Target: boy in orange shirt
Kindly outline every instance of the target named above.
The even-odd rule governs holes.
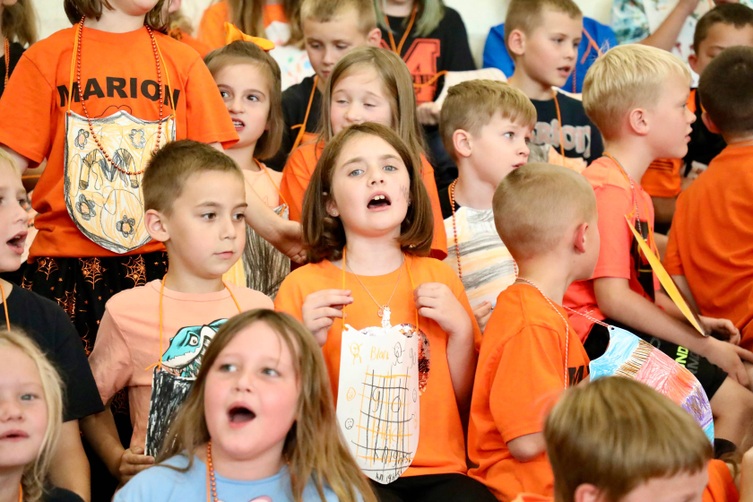
[[[639,181],[653,159],[664,157],[681,157],[685,155],[694,116],[686,107],[690,84],[690,73],[680,59],[663,50],[638,44],[615,47],[596,61],[585,78],[583,98],[586,111],[600,129],[606,141],[607,153],[582,172],[596,192],[601,243],[597,264],[591,279],[573,283],[566,293],[565,306],[571,308],[570,317],[591,359],[602,356],[609,342],[609,331],[603,322],[631,331],[684,366],[697,377],[709,398],[715,421],[715,434],[725,449],[739,444],[753,419],[753,394],[745,388],[751,382],[742,361],[753,361],[753,354],[731,343],[709,336],[703,336],[686,322],[679,310],[661,290],[658,281],[631,230],[631,226],[652,245],[654,214],[650,197],[641,187]],[[716,331],[732,339],[739,333],[727,319],[701,318],[706,332]]]
[[[280,172],[289,154],[301,144],[314,140],[320,123],[322,94],[332,69],[339,59],[352,49],[364,45],[379,46],[381,33],[377,25],[373,0],[302,0],[300,10],[301,24],[305,47],[315,75],[304,78],[301,82],[286,89],[282,96],[283,116],[285,124],[281,149],[277,155],[266,163]]]
[[[576,159],[584,166],[602,155],[603,147],[601,135],[584,111],[582,102],[555,89],[564,85],[575,66],[583,29],[583,16],[579,8],[573,0],[510,0],[505,24],[505,37],[508,50],[515,62],[515,71],[507,82],[525,93],[536,107],[537,121],[531,143],[538,146],[552,147],[559,156]]]
[[[699,92],[695,88],[691,90],[687,106],[696,116],[687,155],[683,158],[665,159],[658,159],[651,164],[640,183],[652,197],[656,213],[656,232],[667,233],[674,213],[677,196],[705,169],[713,158],[720,153],[726,145],[721,135],[709,131],[701,119],[702,111]],[[709,63],[724,49],[735,46],[753,46],[753,10],[746,5],[735,3],[719,4],[702,16],[696,26],[693,43],[694,54],[689,55],[689,63],[694,72],[701,75]]]
[[[753,96],[747,78],[753,77],[753,47],[734,47],[724,51],[711,62],[700,80],[699,91],[705,110],[703,119],[710,131],[721,134],[728,146],[711,162],[708,169],[679,197],[665,260],[667,270],[681,287],[688,298],[694,298],[701,313],[711,316],[729,318],[742,332],[741,346],[749,350],[753,348],[753,256],[750,245],[753,241],[753,209],[750,202],[753,188]]]
[[[544,429],[546,449],[554,474],[555,491],[554,498],[522,493],[513,502],[579,502],[607,500],[617,502],[667,502],[685,500],[712,502],[730,502],[738,500],[738,492],[729,469],[721,460],[709,460],[712,452],[711,445],[696,422],[676,404],[642,383],[622,377],[608,377],[567,391],[547,417]]]
[[[198,373],[205,350],[219,328],[229,317],[254,308],[273,308],[272,300],[258,291],[223,283],[222,276],[241,256],[246,236],[244,214],[247,206],[243,173],[231,158],[209,146],[186,140],[171,142],[155,154],[146,170],[143,182],[146,228],[152,237],[167,247],[169,269],[163,278],[120,292],[108,301],[89,361],[102,401],[109,405],[104,412],[86,417],[81,422],[85,437],[110,471],[121,483],[154,463],[154,453],[158,450],[173,414],[183,401]],[[109,406],[114,394],[124,388],[128,390],[133,433],[125,449],[118,436]]]
[[[599,248],[596,205],[592,189],[581,175],[561,167],[548,164],[527,164],[508,175],[497,188],[493,201],[496,228],[519,267],[519,279],[500,294],[482,339],[472,398],[468,439],[469,458],[475,466],[467,474],[484,483],[499,500],[510,500],[522,491],[551,496],[553,479],[544,451],[543,421],[547,408],[563,389],[576,384],[588,377],[589,359],[561,304],[564,293],[570,282],[591,276]]]

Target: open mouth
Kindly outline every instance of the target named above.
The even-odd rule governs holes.
[[[25,439],[29,437],[27,433],[19,430],[12,430],[4,433],[0,435],[0,440],[14,440]]]
[[[385,194],[379,194],[372,197],[366,206],[370,209],[385,207],[391,206],[391,201]]]
[[[251,410],[243,406],[232,406],[228,412],[230,422],[238,424],[247,423],[253,420],[257,415]]]
[[[7,241],[7,245],[19,254],[23,252],[25,244],[25,240],[27,236],[27,232],[23,231],[25,232],[20,232]]]
[[[232,121],[235,128],[237,130],[243,129],[245,127],[245,123],[242,121],[237,119],[233,119]]]

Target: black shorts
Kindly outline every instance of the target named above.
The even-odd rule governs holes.
[[[726,372],[703,357],[691,351],[684,347],[635,330],[611,319],[605,319],[604,323],[627,330],[652,345],[688,370],[697,378],[710,400],[723,383],[727,376]],[[595,359],[605,353],[610,339],[608,329],[599,323],[594,323],[584,343],[584,347],[590,359]]]
[[[484,484],[466,475],[457,473],[445,474],[425,475],[401,477],[391,483],[384,485],[372,481],[371,484],[375,491],[379,502],[427,502],[431,501],[454,502],[496,502],[496,498],[491,493]]]

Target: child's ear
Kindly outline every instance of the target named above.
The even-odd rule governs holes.
[[[146,229],[150,236],[157,241],[165,243],[169,238],[169,233],[165,224],[166,221],[163,215],[159,212],[153,209],[150,209],[145,212],[144,220]]]
[[[470,156],[472,151],[472,138],[470,133],[462,129],[458,129],[454,131],[452,136],[453,146],[458,155],[462,157],[466,158]]]
[[[327,200],[325,205],[327,214],[332,217],[334,218],[339,217],[339,211],[333,198],[329,197]]]
[[[712,120],[705,110],[702,114],[702,119],[703,123],[709,131],[715,134],[721,134],[720,130]]]
[[[507,40],[507,46],[508,50],[512,55],[517,56],[522,56],[525,52],[525,46],[526,38],[524,33],[518,29],[514,29],[510,34]]]
[[[633,108],[628,113],[627,120],[631,131],[641,136],[645,136],[648,132],[650,128],[650,125],[647,114],[645,109],[641,108]]]
[[[587,242],[587,238],[586,234],[590,224],[585,222],[578,225],[575,230],[574,234],[573,245],[576,250],[580,253],[585,253],[587,245],[591,245]]]
[[[600,500],[601,491],[595,486],[591,484],[581,484],[575,489],[575,493],[573,495],[573,502],[595,502]]]
[[[691,53],[688,57],[688,61],[689,65],[694,72],[698,74],[700,73],[697,70],[698,58],[696,54],[695,53]]]
[[[372,46],[379,47],[382,38],[381,31],[378,27],[371,30],[368,34],[366,40],[368,44]]]

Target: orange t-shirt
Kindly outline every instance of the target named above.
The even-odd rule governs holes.
[[[188,45],[196,50],[203,59],[212,49],[209,45],[203,42],[187,33],[186,33],[179,29],[175,29],[170,31],[170,36]]]
[[[307,143],[294,150],[289,157],[283,170],[283,175],[280,187],[280,192],[290,206],[290,219],[296,221],[302,221],[302,208],[305,192],[324,148],[324,143],[320,141],[315,143]],[[447,241],[433,168],[424,155],[421,153],[421,178],[425,186],[431,202],[433,217],[433,238],[431,248],[431,256],[441,260],[447,256]]]
[[[751,194],[753,194],[753,172],[750,165],[753,160],[753,146],[732,146],[725,148],[710,164],[707,170],[679,197],[665,258],[665,267],[670,274],[685,276],[701,313],[710,316],[730,319],[743,332],[742,347],[753,349],[753,247],[753,212],[750,207]]]
[[[546,414],[565,386],[565,363],[567,363],[568,386],[573,386],[588,376],[589,359],[574,329],[565,321],[567,313],[563,308],[552,304],[535,288],[524,284],[513,284],[500,294],[482,338],[471,406],[468,440],[468,454],[473,466],[467,474],[483,483],[501,500],[510,500],[523,491],[548,496],[553,494],[553,476],[545,453],[527,462],[521,462],[514,458],[508,447],[508,442],[525,435],[542,432]]]
[[[226,38],[224,26],[224,22],[231,22],[230,15],[230,9],[226,0],[220,0],[220,1],[208,7],[204,12],[200,21],[198,33],[199,40],[214,49],[225,46]],[[271,23],[277,21],[283,23],[289,23],[284,11],[283,5],[281,4],[268,4],[264,6],[262,10],[264,28],[268,27]]]
[[[35,44],[24,53],[0,102],[0,142],[35,163],[49,160],[34,192],[33,207],[39,213],[34,221],[38,233],[31,247],[30,256],[83,257],[137,254],[163,249],[161,244],[155,241],[121,252],[112,252],[86,236],[80,225],[102,223],[102,232],[116,234],[113,239],[127,238],[143,228],[143,208],[139,199],[139,177],[119,172],[102,159],[94,145],[77,92],[69,89],[75,28],[67,28]],[[129,173],[136,172],[141,164],[128,164],[145,160],[156,137],[156,122],[159,117],[159,89],[152,44],[145,28],[126,33],[113,33],[87,28],[83,31],[81,64],[83,92],[89,116],[95,129],[107,127],[112,135],[104,138],[106,152]],[[163,92],[163,121],[172,115],[174,128],[162,124],[161,141],[187,138],[206,143],[220,142],[227,147],[237,141],[237,135],[211,75],[195,50],[161,33],[153,33],[160,51]],[[122,205],[114,194],[125,189],[136,199]],[[106,182],[115,188],[108,195],[99,188]],[[70,94],[74,97],[71,107],[72,115],[67,113]],[[73,136],[66,142],[67,126]]]
[[[659,197],[668,198],[675,197],[682,191],[682,177],[681,170],[685,164],[684,159],[668,159],[657,159],[651,163],[641,180],[641,185],[646,192],[653,197]],[[697,90],[692,88],[686,105],[692,113],[696,113],[695,97]]]
[[[428,338],[430,362],[427,385],[420,399],[420,439],[414,460],[403,476],[466,472],[464,434],[447,360],[447,335],[435,321],[418,316],[419,327]],[[324,289],[340,289],[344,287],[352,291],[354,302],[344,308],[348,324],[357,329],[381,325],[376,304],[354,276],[326,260],[319,263],[306,265],[293,271],[283,282],[275,299],[275,308],[302,320],[302,305],[309,294]],[[398,270],[384,276],[359,276],[362,283],[377,298],[384,299],[389,298],[397,282],[398,288],[390,304],[392,324],[415,323],[417,314],[412,292],[420,283],[435,282],[446,284],[461,303],[473,321],[473,314],[461,282],[451,268],[439,260],[405,255],[410,274],[402,273]],[[338,393],[343,322],[336,320],[330,329],[323,351],[335,399]],[[480,334],[474,320],[474,338],[478,341]]]
[[[658,281],[642,254],[637,250],[637,244],[625,220],[626,214],[644,238],[653,233],[654,217],[653,205],[650,196],[637,184],[632,189],[630,182],[617,164],[608,157],[601,157],[583,171],[583,175],[588,179],[595,191],[598,214],[598,227],[600,234],[600,250],[598,260],[592,277],[588,280],[574,282],[567,290],[563,304],[585,315],[570,313],[570,320],[584,342],[593,323],[587,316],[602,320],[606,317],[599,309],[593,286],[593,279],[608,277],[628,279],[631,290],[653,301],[655,291],[659,288]]]

